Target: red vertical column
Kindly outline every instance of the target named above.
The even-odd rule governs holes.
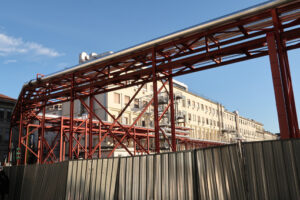
[[[39,140],[38,157],[38,163],[42,164],[43,163],[44,143],[45,126],[45,117],[46,107],[45,102],[42,109],[42,116],[40,129]]]
[[[74,114],[74,83],[75,85],[74,80],[74,73],[72,76],[71,86],[70,103],[70,122],[69,139],[69,160],[72,160],[73,158],[73,130]]]
[[[21,163],[21,140],[23,129],[23,112],[21,107],[20,117],[19,126],[19,133],[18,144],[18,148],[16,154],[17,152],[17,165],[20,165]]]
[[[8,155],[7,162],[9,163],[11,159],[11,154],[12,148],[11,150],[12,138],[12,125],[10,125],[9,139],[8,150]]]
[[[268,45],[270,62],[271,66],[272,76],[273,82],[276,101],[277,111],[280,130],[280,134],[282,139],[290,138],[291,137],[290,132],[288,114],[287,109],[288,109],[285,105],[285,100],[284,89],[281,71],[280,72],[280,67],[279,58],[277,53],[277,49],[275,37],[274,33],[268,33],[267,36],[267,41]]]
[[[299,129],[297,116],[295,103],[294,100],[293,88],[292,83],[289,65],[288,57],[285,42],[281,37],[281,34],[283,31],[282,25],[276,9],[272,10],[272,17],[275,31],[274,34],[274,38],[276,42],[277,48],[277,52],[282,83],[285,102],[286,112],[287,112],[290,136],[289,137],[295,138],[300,137],[299,133]]]
[[[153,86],[153,90],[154,108],[154,116],[155,140],[155,149],[156,153],[159,153],[160,151],[160,140],[159,136],[160,136],[159,132],[159,128],[158,111],[158,95],[157,88],[157,84],[156,61],[156,54],[155,49],[153,49],[152,54],[152,72]]]
[[[101,123],[99,120],[99,133],[98,142],[100,143],[99,146],[98,154],[98,158],[101,158],[101,137],[102,135],[101,130],[102,132],[101,127]]]
[[[28,147],[28,138],[30,127],[31,126],[27,125],[26,130],[26,144],[24,156],[24,165],[28,164],[27,163],[27,159]]]
[[[300,137],[299,130],[298,122],[295,104],[292,84],[287,53],[285,42],[281,37],[282,27],[278,16],[276,10],[272,10],[272,16],[274,27],[274,32],[267,34],[267,40],[269,51],[269,56],[271,65],[272,75],[275,93],[279,124],[280,130],[280,134],[282,139],[291,138],[295,138]]]
[[[61,117],[60,133],[60,140],[59,155],[59,161],[62,162],[63,160],[63,139],[64,141],[63,136],[63,117]]]
[[[171,75],[172,74],[172,70],[170,70],[169,75],[170,73],[169,82],[169,91],[170,107],[170,113],[171,129],[171,136],[172,150],[175,151],[176,151],[176,140],[175,123],[175,116],[174,105],[174,101],[173,84],[173,79]]]
[[[90,95],[89,100],[90,111],[88,111],[89,113],[89,158],[91,158],[92,157],[91,152],[92,154],[93,140],[93,135],[92,130],[93,132],[93,116],[91,112],[89,112],[94,110],[93,107],[93,95]],[[92,91],[92,89],[90,89],[90,94]]]

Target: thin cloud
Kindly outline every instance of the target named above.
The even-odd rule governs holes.
[[[31,54],[43,56],[54,57],[61,56],[62,54],[53,49],[45,47],[43,45],[33,42],[27,42],[25,41],[21,38],[17,38],[1,33],[0,34],[0,56],[7,56],[13,54]]]
[[[3,64],[16,63],[18,61],[16,60],[5,60],[3,63]]]

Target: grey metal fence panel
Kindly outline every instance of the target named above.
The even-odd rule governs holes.
[[[184,176],[185,194],[185,199],[194,199],[194,177],[193,175],[194,171],[192,166],[193,164],[192,160],[194,159],[194,155],[193,157],[194,152],[185,152],[184,155],[184,172],[185,170]]]
[[[125,186],[125,199],[130,199],[132,198],[131,194],[132,196],[132,187],[131,189],[132,183],[132,168],[133,158],[131,157],[127,157],[126,160],[125,182],[124,188]],[[130,187],[127,186],[130,185]]]
[[[84,194],[82,198],[83,199],[89,199],[89,192],[91,181],[92,165],[92,160],[87,160],[86,167],[85,185],[84,190]]]
[[[198,191],[197,196],[198,198],[203,200],[208,199],[208,188],[206,172],[205,155],[203,150],[198,150],[195,152],[195,156],[196,162],[195,160],[196,168],[196,178],[197,184],[195,188],[196,191]]]
[[[101,159],[96,160],[98,161],[97,163],[96,178],[95,191],[95,195],[94,199],[97,200],[95,199],[100,199],[100,194],[101,182],[102,174],[103,160]]]
[[[16,178],[15,182],[16,180],[15,190],[14,199],[20,199],[21,195],[22,185],[24,172],[24,168],[26,167],[22,166],[18,166],[16,169]]]
[[[111,184],[109,194],[109,199],[113,199],[117,198],[116,186],[118,177],[119,165],[119,160],[121,159],[117,158],[114,158],[113,161],[112,171],[111,180]]]
[[[140,165],[139,166],[140,157],[133,157],[132,171],[132,194],[131,199],[134,200],[138,200],[139,198],[139,179],[140,179],[139,175]]]
[[[70,185],[70,198],[68,199],[75,199],[76,186],[76,182],[77,168],[78,162],[74,160],[75,161],[70,161],[72,164],[72,175]]]
[[[154,158],[153,158],[154,156],[153,155],[149,155],[148,157],[147,155],[147,160],[146,165],[147,169],[146,176],[147,182],[146,186],[147,184],[146,191],[147,191],[146,195],[146,199],[154,199],[153,184],[153,162]]]
[[[274,159],[279,159],[278,158],[274,158],[272,144],[271,142],[264,142],[263,146],[262,144],[263,154],[263,160],[265,168],[265,172],[267,185],[267,191],[269,199],[275,199],[273,200],[279,199],[279,190],[277,181],[276,176],[275,166]]]
[[[79,199],[84,199],[85,193],[85,188],[88,181],[86,181],[87,171],[87,165],[88,161],[87,163],[88,160],[82,160],[82,166],[81,173],[77,174],[80,176],[80,184]]]
[[[119,172],[118,185],[118,199],[123,200],[125,199],[125,190],[126,184],[125,184],[126,168],[126,158],[120,158]]]
[[[161,199],[161,186],[162,188],[161,181],[161,156],[162,155],[158,154],[154,156],[154,160],[153,167],[154,165],[153,177],[154,195],[154,199]]]
[[[38,165],[28,165],[26,167],[25,165],[24,172],[22,185],[21,198],[21,199],[25,199],[28,200],[32,199],[32,193],[34,192],[33,189],[33,185],[35,181],[35,177]]]
[[[295,157],[299,157],[299,154],[294,154],[293,148],[294,146],[292,142],[292,140],[284,140],[286,141],[282,141],[283,147],[284,160],[287,172],[287,180],[290,193],[291,199],[300,199],[300,190],[299,183],[300,185],[299,178],[299,164],[297,167]]]
[[[216,184],[216,179],[214,167],[214,162],[212,148],[211,148],[204,150],[206,166],[207,175],[206,173],[208,185],[208,195],[209,199],[218,199],[218,194]]]
[[[148,186],[147,185],[146,179],[147,169],[147,156],[141,156],[139,162],[140,163],[139,168],[140,166],[139,175],[139,198],[137,199],[146,199],[146,191]],[[121,164],[120,167],[121,169]]]
[[[73,161],[69,161],[68,163],[67,161],[68,165],[67,180],[65,194],[65,199],[68,200],[69,200],[71,196],[72,180],[73,165]]]
[[[161,157],[161,174],[162,196],[161,194],[162,199],[167,200],[171,199],[170,198],[169,193],[170,190],[169,185],[169,172],[168,174],[169,169],[168,160],[168,155],[170,154],[162,154]]]
[[[54,164],[33,165],[7,167],[3,169],[10,179],[9,199],[129,199],[222,199],[226,200],[235,199],[300,199],[300,191],[299,187],[300,179],[300,160],[299,156],[300,150],[300,139],[296,140],[271,141],[248,143],[240,145],[230,145],[199,150],[143,156],[119,158],[68,161]]]
[[[99,185],[99,195],[100,199],[104,199],[105,195],[106,183],[108,166],[108,159],[103,159],[102,162],[101,178],[101,181]]]
[[[237,192],[238,188],[237,186],[241,184],[235,181],[233,170],[233,167],[231,162],[231,158],[230,151],[228,147],[223,147],[221,151],[220,150],[222,162],[224,173],[224,182],[226,190],[226,195],[227,199],[244,199],[241,197],[242,198],[238,198]]]
[[[221,153],[221,148],[216,148],[212,149],[213,154],[214,170],[215,175],[216,185],[217,190],[216,191],[218,198],[218,199],[222,200],[226,200],[227,199],[227,195],[225,187],[226,186],[225,182],[223,169],[224,169],[222,162]]]
[[[184,165],[183,154],[182,152],[178,152],[176,156],[176,165],[177,181],[177,194],[178,200],[183,200],[185,198],[184,183]]]
[[[107,159],[107,169],[108,170],[104,171],[106,177],[105,180],[104,198],[105,199],[109,199],[109,197],[111,186],[112,175],[113,163],[113,158],[109,158],[111,159]],[[102,185],[104,184],[102,183],[101,183]]]
[[[57,163],[55,167],[56,169],[57,176],[56,183],[55,194],[56,192],[54,199],[58,200],[62,200],[65,199],[66,193],[66,189],[68,178],[68,170],[69,165],[68,162],[64,162],[60,163]]]
[[[235,190],[237,197],[236,199],[246,199],[246,191],[245,186],[246,188],[245,181],[245,175],[244,160],[242,157],[242,147],[241,150],[238,146],[234,145],[230,145],[226,147],[228,148],[230,154],[229,159],[230,157],[231,165],[229,166],[229,170],[232,170],[232,176],[234,179],[234,184],[232,184],[233,191],[234,190]]]
[[[94,200],[95,198],[95,189],[96,185],[97,169],[97,164],[98,160],[94,159],[90,161],[92,162],[91,170],[90,180],[89,195],[89,199]]]
[[[169,191],[170,199],[177,199],[177,176],[176,169],[177,171],[176,162],[176,155],[178,155],[174,153],[170,153],[168,156],[168,162],[169,172],[168,176],[169,180]]]
[[[280,141],[275,141],[277,142],[272,142],[273,155],[274,157],[273,162],[275,163],[272,163],[275,169],[277,182],[278,186],[278,198],[281,199],[291,199],[289,192],[286,169],[284,161],[283,153],[282,142]]]
[[[291,194],[292,192],[291,197],[292,195],[294,199],[300,199],[300,193],[299,195],[300,189],[300,158],[300,140],[298,139],[296,140],[292,140],[293,155],[295,162],[296,169],[297,173],[295,190],[293,190],[292,189]]]

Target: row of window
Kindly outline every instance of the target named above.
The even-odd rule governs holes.
[[[201,104],[198,102],[192,101],[189,99],[185,100],[184,98],[182,101],[182,107],[191,107],[191,109],[197,109],[197,111],[200,110],[204,112],[208,113],[214,116],[215,115],[220,115],[218,114],[222,112],[216,109],[206,105],[202,104]],[[186,104],[187,102],[187,106]]]

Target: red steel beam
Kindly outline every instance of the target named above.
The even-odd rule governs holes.
[[[159,130],[160,130],[159,126],[158,109],[158,98],[157,85],[157,81],[156,76],[157,78],[157,72],[156,67],[157,69],[156,62],[156,52],[154,48],[152,51],[152,71],[153,89],[153,96],[154,102],[153,106],[154,110],[154,119],[155,137],[155,148],[156,153],[160,153],[160,135]]]

